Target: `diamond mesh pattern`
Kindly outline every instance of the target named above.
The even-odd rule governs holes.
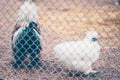
[[[0,80],[56,80],[119,80],[120,78],[120,22],[120,0],[33,0],[33,4],[34,3],[38,10],[38,19],[37,28],[30,28],[29,25],[25,26],[21,33],[17,37],[14,45],[11,40],[13,31],[17,21],[17,14],[18,16],[20,6],[24,3],[24,0],[0,0]],[[96,45],[90,47],[92,43],[80,43],[87,45],[84,47],[78,47],[82,45],[77,46],[71,45],[67,48],[63,45],[59,48],[56,49],[63,55],[57,56],[55,51],[54,47],[62,43],[70,42],[71,41],[75,42],[79,41],[83,41],[87,35],[86,33],[92,31],[96,31],[98,34],[98,42],[101,48],[100,49],[99,57],[96,61],[91,64],[91,69],[98,71],[95,75],[94,73],[84,74],[84,70],[83,72],[75,68],[80,65],[84,65],[79,61],[87,59],[86,63],[82,70],[85,69],[86,65],[96,57],[94,53],[91,59],[89,56],[90,54],[95,52]],[[85,51],[89,53],[85,55],[80,59],[81,55],[79,55]],[[42,36],[42,38],[37,35],[36,32]],[[92,41],[96,41],[95,37]],[[22,22],[21,25],[25,25]],[[73,66],[74,63],[77,66]],[[38,31],[40,28],[41,32]],[[74,60],[71,60],[71,56],[72,58]],[[63,49],[65,49],[63,53]],[[81,53],[79,53],[80,49]],[[87,49],[90,48],[90,50]],[[65,54],[70,54],[68,55]]]

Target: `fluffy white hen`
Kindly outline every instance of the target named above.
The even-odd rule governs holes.
[[[55,54],[58,59],[64,63],[66,67],[71,68],[68,66],[72,66],[75,70],[80,71],[87,75],[88,74],[92,72],[92,73],[96,73],[98,71],[93,70],[91,66],[99,57],[100,51],[100,46],[98,42],[98,33],[94,31],[89,32],[87,33],[85,38],[81,41],[76,41],[66,42],[59,44],[54,47]]]

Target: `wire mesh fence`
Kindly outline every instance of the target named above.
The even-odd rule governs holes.
[[[25,0],[0,0],[0,78],[4,80],[119,80],[120,78],[120,11],[119,0],[33,0],[33,4],[34,4],[37,10],[38,14],[36,14],[35,9],[31,11],[28,7],[22,10],[27,12],[20,12],[20,7],[24,4]],[[33,14],[37,15],[37,17],[29,16]],[[18,20],[18,15],[20,15],[19,18],[21,21]],[[26,14],[28,16],[25,16],[22,14]],[[19,25],[18,22],[16,22],[19,21]]]

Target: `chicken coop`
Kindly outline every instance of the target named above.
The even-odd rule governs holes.
[[[21,7],[25,2],[30,0],[0,0],[0,80],[120,80],[120,4],[120,0],[31,0],[30,4],[34,4],[36,8],[27,12],[23,12],[27,10],[27,7],[21,10],[21,14],[20,11]],[[33,25],[33,24],[25,25],[28,29],[32,26],[32,30],[31,34],[37,35],[31,43],[36,44],[39,51],[36,50],[33,45],[32,50],[27,50],[30,46],[30,44],[22,49],[19,48],[23,47],[22,41],[18,46],[17,51],[25,49],[21,54],[17,54],[17,56],[20,60],[22,54],[24,56],[24,51],[28,51],[29,54],[25,54],[27,60],[30,61],[29,56],[33,57],[35,55],[39,56],[41,63],[40,67],[34,68],[29,68],[25,66],[24,68],[17,69],[13,67],[13,63],[15,60],[15,50],[13,49],[14,41],[20,40],[21,36],[24,43],[27,43],[27,39],[23,38],[24,34],[26,28],[20,30],[24,30],[23,31],[15,33],[14,30],[18,22],[18,17],[19,13],[25,18],[22,20],[20,16],[19,16],[22,21],[28,21],[33,21],[37,23],[37,25]],[[25,23],[20,23],[18,27],[20,27],[19,30]],[[34,16],[30,17],[33,14],[38,15],[33,20]],[[35,52],[39,52],[32,55],[28,55],[32,53],[30,52]],[[22,33],[20,38],[17,33]],[[90,34],[91,31],[96,32]],[[14,36],[19,37],[19,38],[14,38]],[[86,38],[91,40],[86,40],[86,43],[85,40]],[[90,70],[85,70],[90,67]],[[37,43],[34,42],[38,39]],[[39,34],[41,38],[38,38]],[[25,16],[22,14],[27,14]],[[37,61],[35,59],[35,64]],[[37,13],[34,11],[37,10]],[[40,34],[39,33],[40,30]]]

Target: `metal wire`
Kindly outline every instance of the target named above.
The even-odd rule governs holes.
[[[24,4],[25,0],[0,0],[0,80],[58,80],[119,80],[120,78],[120,33],[120,6],[119,4],[120,0],[62,0],[33,0],[33,4],[37,8],[32,10],[26,7],[24,11],[28,12],[20,12],[20,7]],[[90,72],[85,70],[88,68],[92,69]],[[99,73],[95,73],[96,70]],[[34,14],[34,16],[30,16]],[[97,40],[97,45],[96,43]]]

